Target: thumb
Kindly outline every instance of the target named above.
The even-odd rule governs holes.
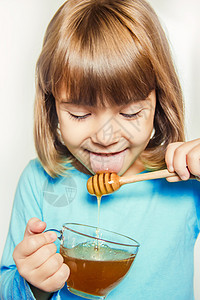
[[[25,230],[24,237],[27,237],[31,235],[36,234],[42,233],[45,229],[46,227],[46,223],[35,217],[33,218],[31,218],[28,222]]]

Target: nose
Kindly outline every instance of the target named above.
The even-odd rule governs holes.
[[[103,146],[108,146],[116,143],[121,139],[122,133],[122,129],[118,123],[115,119],[116,118],[111,118],[107,120],[104,120],[104,122],[98,122],[98,125],[96,126],[94,134],[91,137],[92,142],[96,144],[99,144]]]

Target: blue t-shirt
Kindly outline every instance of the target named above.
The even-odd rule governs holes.
[[[115,192],[102,198],[100,210],[100,227],[132,237],[140,243],[140,248],[132,267],[128,274],[118,286],[107,296],[107,300],[117,300],[121,299],[132,300],[193,300],[193,259],[194,245],[198,235],[200,226],[200,182],[193,180],[185,182],[169,183],[164,179],[157,179],[125,185]],[[38,160],[33,160],[26,167],[21,177],[16,191],[9,231],[1,263],[0,300],[35,299],[27,282],[19,275],[12,257],[13,250],[18,243],[22,241],[27,222],[31,217],[37,217],[47,223],[47,228],[62,229],[62,225],[67,222],[75,222],[97,226],[98,209],[96,197],[89,195],[86,186],[89,176],[74,169],[68,170],[66,176],[53,179],[45,172]],[[83,299],[70,293],[65,285],[60,291],[55,292],[52,299]],[[59,252],[59,241],[55,241]]]

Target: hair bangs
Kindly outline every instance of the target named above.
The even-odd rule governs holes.
[[[67,24],[61,28],[61,41],[55,55],[56,59],[52,63],[57,64],[51,68],[57,72],[51,74],[52,92],[55,98],[59,98],[61,86],[65,88],[66,100],[70,100],[77,104],[92,105],[104,105],[107,103],[120,105],[129,103],[131,101],[144,100],[155,87],[155,76],[151,62],[140,41],[128,27],[124,20],[120,19],[116,12],[110,9],[106,6],[94,6],[93,10],[86,7],[82,7],[82,14],[79,13],[71,18]]]

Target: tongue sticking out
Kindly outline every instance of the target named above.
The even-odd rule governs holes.
[[[122,168],[126,152],[127,151],[122,151],[115,154],[110,154],[106,155],[100,154],[95,154],[90,152],[90,159],[91,167],[94,173],[105,171],[118,173],[121,169]]]

